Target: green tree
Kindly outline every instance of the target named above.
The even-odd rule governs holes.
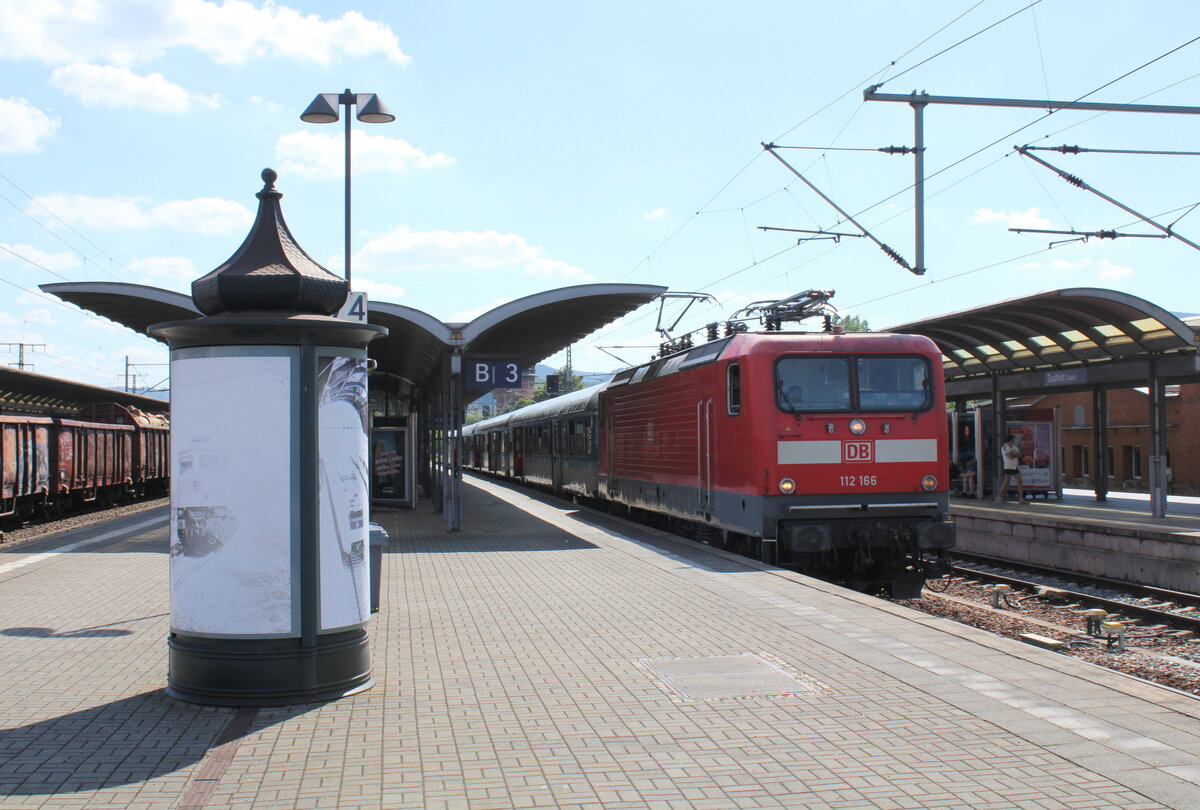
[[[582,378],[564,368],[558,370],[559,383],[558,392],[547,392],[545,382],[536,385],[533,401],[538,402],[580,389],[584,387]]]
[[[840,326],[844,332],[870,332],[871,330],[867,320],[853,315],[848,315],[844,316],[836,316],[833,321],[836,326]]]
[[[533,403],[536,400],[523,397],[518,399],[508,405],[502,406],[497,409],[497,415],[511,412],[527,406]]]

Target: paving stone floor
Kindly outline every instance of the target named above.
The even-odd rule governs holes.
[[[371,623],[375,687],[343,701],[253,711],[190,706],[166,698],[167,571],[165,509],[92,532],[93,543],[47,556],[47,544],[0,553],[0,808],[502,808],[525,807],[634,808],[1004,808],[1200,808],[1200,701],[1063,658],[564,504],[509,491],[491,481],[468,485],[463,531],[449,535],[431,508],[374,513],[394,538],[384,557],[382,610]]]

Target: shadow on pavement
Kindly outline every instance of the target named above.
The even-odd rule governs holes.
[[[238,709],[194,706],[173,700],[161,689],[14,728],[0,730],[0,796],[34,796],[59,795],[115,787],[142,782],[189,767],[200,761],[230,723]],[[282,722],[315,709],[322,704],[307,704],[261,712],[246,733]]]
[[[471,501],[459,532],[446,532],[436,525],[443,520],[441,515],[426,516],[410,510],[372,510],[372,518],[387,530],[392,541],[385,554],[555,551],[596,549],[595,545],[555,526],[541,521],[500,498],[477,489],[471,492]],[[426,530],[414,529],[420,523]],[[438,527],[430,532],[429,526]]]

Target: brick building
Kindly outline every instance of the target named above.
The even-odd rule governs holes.
[[[1108,416],[1106,457],[1109,490],[1144,492],[1149,488],[1149,407],[1147,389],[1116,389],[1108,392]],[[1200,496],[1200,384],[1167,385],[1166,408],[1168,480],[1171,494]],[[1090,391],[1021,399],[1030,407],[1059,409],[1061,456],[1060,460],[1064,486],[1090,488],[1096,469],[1095,449],[1093,445],[1093,403]]]

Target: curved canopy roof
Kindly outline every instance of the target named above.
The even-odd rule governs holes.
[[[456,348],[468,356],[510,359],[529,367],[662,294],[666,287],[637,284],[588,284],[546,291],[501,305],[466,324],[444,323],[425,312],[393,303],[369,301],[367,322],[389,328],[389,334],[370,343],[368,351],[380,370],[397,375],[421,387],[431,387],[440,375],[444,359]],[[73,282],[42,285],[41,290],[144,334],[151,324],[202,317],[189,296],[143,285],[108,282]]]
[[[1136,355],[1194,352],[1197,346],[1197,331],[1178,317],[1141,298],[1117,291],[1097,288],[1068,288],[1007,300],[990,305],[890,327],[886,331],[926,335],[942,349],[945,376],[948,382],[991,373],[1057,369],[1114,361]]]
[[[65,415],[72,414],[90,404],[115,402],[150,413],[165,413],[170,409],[167,401],[108,388],[84,384],[27,371],[4,367],[0,367],[0,409],[11,411],[32,412]]]
[[[116,282],[66,282],[40,285],[42,290],[74,305],[102,316],[145,335],[149,326],[155,323],[201,317],[190,296],[150,286]]]

